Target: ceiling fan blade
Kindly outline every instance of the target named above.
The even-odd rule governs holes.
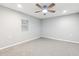
[[[38,4],[35,5],[42,9],[42,7]]]
[[[38,13],[42,11],[37,11],[34,13]]]
[[[50,12],[55,13],[55,10],[47,10]]]
[[[49,8],[51,8],[55,6],[55,3],[51,3],[48,7]]]

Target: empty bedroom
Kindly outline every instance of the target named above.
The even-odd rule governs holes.
[[[0,3],[0,56],[79,56],[79,3]]]

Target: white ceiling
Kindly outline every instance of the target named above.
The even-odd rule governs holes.
[[[9,8],[22,12],[30,15],[38,18],[43,19],[57,16],[65,15],[73,13],[79,12],[79,3],[56,3],[56,6],[54,7],[56,11],[57,12],[53,13],[48,12],[47,15],[43,15],[43,13],[42,12],[38,13],[33,13],[36,11],[40,10],[40,8],[39,8],[34,4],[36,3],[18,3],[22,5],[22,8],[18,8],[17,5],[17,3],[0,3],[0,5],[2,5]],[[44,5],[42,4],[46,4],[44,3],[39,4],[42,6]],[[64,13],[63,11],[65,10],[68,11]],[[51,3],[46,3],[47,6],[48,5]]]

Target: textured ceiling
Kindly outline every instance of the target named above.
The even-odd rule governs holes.
[[[40,10],[40,8],[39,8],[34,4],[36,3],[19,3],[20,4],[22,5],[22,8],[18,8],[17,5],[18,3],[5,3],[0,3],[0,5],[13,9],[27,14],[38,18],[41,19],[43,19],[57,16],[65,15],[73,13],[79,12],[79,3],[56,3],[56,6],[54,7],[56,11],[57,12],[53,13],[48,12],[47,15],[43,15],[43,13],[42,12],[38,13],[33,13],[36,11]],[[42,3],[39,5],[43,6],[44,4],[49,5],[51,3]],[[66,12],[64,12],[65,9]]]

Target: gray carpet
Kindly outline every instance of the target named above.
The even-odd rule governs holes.
[[[0,56],[79,56],[79,44],[70,43],[62,41],[59,41],[50,39],[42,38],[38,38],[40,39],[33,40],[29,42],[21,44],[16,46],[1,50],[0,52]]]

